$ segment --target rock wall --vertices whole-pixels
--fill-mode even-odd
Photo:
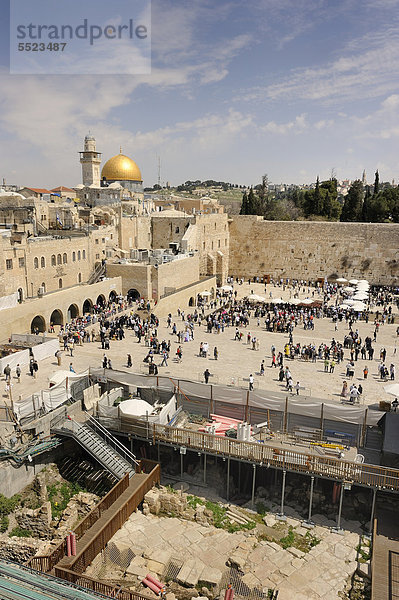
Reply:
[[[310,280],[327,277],[365,278],[374,283],[391,285],[399,282],[399,224],[344,223],[330,222],[288,222],[264,221],[261,217],[251,216],[234,216],[229,219],[230,229],[230,244],[229,273],[234,276],[250,277],[268,275],[274,278],[296,278]]]

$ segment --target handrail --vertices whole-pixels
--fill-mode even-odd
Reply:
[[[101,433],[107,438],[109,438],[114,445],[119,450],[124,453],[127,458],[137,466],[139,465],[135,455],[127,448],[100,423],[94,417],[90,415],[86,412],[89,418],[89,423],[94,425],[94,427],[98,427]]]
[[[214,454],[220,454],[275,468],[289,469],[294,472],[304,473],[322,476],[331,479],[346,481],[393,491],[399,491],[399,470],[365,463],[361,464],[326,456],[320,456],[291,449],[273,447],[273,440],[266,444],[258,442],[246,442],[187,429],[172,427],[166,425],[152,424],[148,429],[138,423],[122,423],[121,418],[112,418],[113,426],[126,433],[132,432],[140,437],[180,445]],[[139,428],[143,433],[138,433]]]

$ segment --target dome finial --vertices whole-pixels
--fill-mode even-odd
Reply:
[[[120,146],[120,154],[122,154],[122,146]]]

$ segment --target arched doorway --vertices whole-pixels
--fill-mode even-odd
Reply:
[[[82,314],[92,313],[93,311],[93,304],[91,300],[90,299],[86,299],[83,304]]]
[[[116,291],[111,291],[109,295],[109,299],[111,302],[115,302],[117,296],[115,292]]]
[[[195,301],[194,297],[190,297],[188,305],[190,306],[188,307],[192,307],[195,306]]]
[[[46,325],[44,317],[40,315],[38,315],[32,320],[31,325],[31,333],[38,333],[36,332],[42,333],[46,331]]]
[[[54,324],[52,325],[62,326],[63,324],[63,316],[62,312],[58,309],[55,309],[52,313],[50,317],[50,323]]]
[[[79,315],[79,310],[77,305],[76,304],[72,304],[68,307],[67,314],[67,320],[69,321],[78,317]]]
[[[104,307],[105,305],[105,296],[102,294],[100,294],[97,299],[96,304],[99,306]]]
[[[140,294],[137,289],[130,289],[127,294],[128,300],[136,301],[136,300],[140,299]]]

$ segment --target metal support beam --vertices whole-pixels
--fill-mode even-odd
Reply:
[[[158,454],[158,463],[160,463],[160,443],[158,440],[158,446],[157,450]]]
[[[230,484],[230,455],[227,460],[227,487],[226,496],[227,500],[229,500]]]
[[[254,506],[255,489],[256,479],[256,464],[253,464],[253,472],[252,491],[252,496],[251,501],[252,509]]]
[[[206,484],[206,475],[207,461],[207,457],[206,453],[204,453],[204,457],[203,474],[204,484]]]
[[[284,509],[285,488],[286,480],[286,470],[283,470],[282,484],[281,501],[280,512],[277,517],[281,520],[285,520]]]
[[[241,461],[239,461],[238,464],[238,489],[240,492],[241,488]]]
[[[309,500],[309,504],[308,517],[307,521],[304,521],[303,525],[306,527],[310,528],[314,526],[314,524],[311,518],[312,514],[312,503],[313,499],[314,481],[314,476],[311,476],[310,495]]]
[[[337,526],[331,529],[337,533],[342,533],[341,524],[342,507],[343,503],[344,488],[344,484],[342,481],[341,486],[338,515],[337,520]]]
[[[180,457],[180,467],[181,475],[181,479],[183,479],[183,456],[184,456],[181,452]]]
[[[373,530],[373,524],[375,509],[376,499],[377,489],[375,488],[374,487],[373,492],[372,505],[370,518],[370,522],[369,533],[371,537]]]

